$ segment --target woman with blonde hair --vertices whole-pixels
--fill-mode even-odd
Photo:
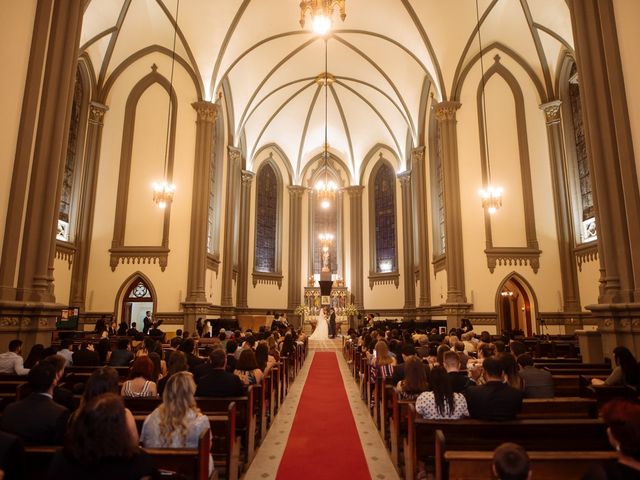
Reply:
[[[144,448],[197,448],[201,433],[210,428],[208,417],[202,414],[197,406],[194,398],[196,386],[191,373],[185,371],[174,373],[168,380],[162,396],[163,403],[152,412],[145,420],[141,432],[140,440]],[[213,462],[210,457],[209,464],[210,473],[213,469]]]
[[[396,359],[390,354],[388,345],[385,341],[381,340],[375,344],[375,354],[371,359],[371,366],[370,375],[371,387],[373,388],[378,378],[389,378],[393,376],[394,369],[396,365]]]

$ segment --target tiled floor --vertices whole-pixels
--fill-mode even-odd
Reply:
[[[368,412],[365,404],[361,401],[358,386],[351,376],[346,362],[341,353],[342,339],[336,339],[322,342],[310,342],[310,353],[300,373],[291,387],[280,412],[276,417],[274,424],[270,429],[264,442],[259,448],[256,456],[249,469],[244,476],[244,480],[275,479],[280,461],[284,452],[303,388],[316,350],[335,350],[341,374],[372,479],[386,480],[399,478],[392,464],[379,434]]]

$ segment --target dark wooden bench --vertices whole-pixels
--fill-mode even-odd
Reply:
[[[616,452],[610,451],[581,451],[557,452],[533,451],[528,453],[533,476],[537,480],[577,479],[582,477],[594,463],[615,459],[617,456]],[[483,451],[447,451],[442,447],[443,456],[440,461],[442,468],[442,478],[436,476],[436,480],[453,479],[478,480],[485,480],[493,477],[492,465],[493,461],[493,452]],[[440,438],[437,434],[436,439]]]
[[[417,416],[413,404],[408,407],[408,429],[404,452],[405,464],[405,479],[412,480],[417,473],[418,459],[435,456],[437,462],[441,455],[436,451],[435,432],[440,429],[447,440],[446,449],[453,451],[472,451],[481,450],[492,451],[499,445],[507,441],[519,444],[528,451],[605,451],[609,449],[605,423],[598,419],[534,419],[493,422],[467,419],[461,420],[425,420]],[[443,478],[442,465],[436,464],[436,477]]]
[[[548,399],[524,399],[522,409],[518,416],[518,420],[537,419],[595,419],[598,415],[598,409],[595,399],[576,397],[555,397]],[[392,462],[397,468],[400,464],[401,456],[402,438],[407,436],[408,427],[409,405],[415,405],[415,401],[399,400],[394,387],[386,386],[387,398],[391,401],[388,405],[389,414],[388,423],[388,438],[387,445],[390,450]]]
[[[163,477],[171,478],[179,475],[183,478],[195,480],[209,480],[209,454],[211,447],[210,433],[207,429],[200,437],[198,448],[194,449],[144,449],[144,451],[152,456],[155,466],[163,472]],[[45,478],[52,459],[59,447],[53,446],[25,446],[26,479]],[[217,478],[214,473],[210,479]]]
[[[202,413],[206,414],[227,411],[230,403],[234,402],[236,406],[236,433],[242,438],[243,455],[243,459],[247,464],[251,462],[255,454],[256,436],[257,429],[256,422],[256,416],[254,412],[254,387],[250,386],[247,390],[247,395],[242,397],[197,397],[196,401]],[[125,398],[125,406],[131,410],[134,415],[147,415],[160,405],[161,401],[159,398]]]

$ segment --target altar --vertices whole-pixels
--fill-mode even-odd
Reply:
[[[336,329],[338,334],[346,334],[346,331],[349,327],[349,320],[347,316],[344,312],[347,305],[351,303],[351,295],[348,289],[341,280],[334,282],[329,300],[329,307],[335,309],[336,315]],[[304,305],[308,308],[308,312],[305,316],[303,327],[303,332],[309,335],[314,331],[323,308],[320,287],[314,286],[309,286],[304,288]]]

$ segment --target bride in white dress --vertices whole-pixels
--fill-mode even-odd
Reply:
[[[324,308],[319,314],[317,323],[316,328],[312,335],[308,339],[315,340],[329,340],[328,331],[328,322],[329,318]]]

